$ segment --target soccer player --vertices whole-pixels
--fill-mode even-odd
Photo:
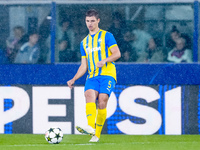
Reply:
[[[87,79],[85,85],[86,110],[87,122],[88,120],[88,125],[84,127],[76,126],[77,130],[82,133],[91,135],[92,137],[89,142],[98,142],[100,138],[101,133],[107,114],[107,109],[106,111],[107,104],[109,97],[115,86],[116,82],[116,70],[114,61],[115,61],[121,57],[121,54],[115,39],[112,34],[104,30],[100,29],[98,25],[100,21],[99,15],[97,11],[92,9],[88,11],[87,10],[85,19],[86,25],[89,31],[89,33],[83,40],[80,45],[80,49],[82,57],[81,60],[81,64],[77,72],[73,78],[67,82],[68,86],[72,89],[75,81],[84,75],[88,71]],[[98,100],[98,112],[96,109],[96,100]],[[96,119],[96,124],[94,123]],[[97,112],[97,116],[96,113]]]

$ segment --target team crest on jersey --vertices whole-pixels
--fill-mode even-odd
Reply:
[[[87,53],[88,53],[101,50],[101,47],[95,47],[90,49],[89,47],[87,48],[86,49]]]
[[[101,43],[102,41],[101,37],[99,40],[98,38],[98,42]]]

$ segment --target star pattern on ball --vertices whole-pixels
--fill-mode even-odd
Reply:
[[[47,140],[50,141],[51,141],[52,138],[48,137],[47,136]]]
[[[53,144],[58,144],[62,141],[63,137],[63,133],[61,129],[56,127],[51,127],[53,128],[49,128],[45,133],[45,138],[48,143]]]
[[[47,131],[49,131],[49,133],[54,132],[54,130],[55,129],[51,128]]]
[[[56,134],[55,138],[59,139],[61,137],[59,132],[58,134]]]

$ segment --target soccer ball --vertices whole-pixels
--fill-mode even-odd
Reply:
[[[45,138],[48,143],[53,144],[58,144],[62,141],[63,137],[63,133],[61,129],[57,127],[53,127],[51,128],[45,132]]]

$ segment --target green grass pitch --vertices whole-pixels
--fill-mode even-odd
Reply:
[[[45,140],[44,135],[24,134],[0,134],[0,150],[200,150],[200,135],[104,135],[106,134],[101,135],[100,142],[96,143],[88,143],[91,137],[87,135],[65,135],[61,143],[59,144],[50,144]]]

